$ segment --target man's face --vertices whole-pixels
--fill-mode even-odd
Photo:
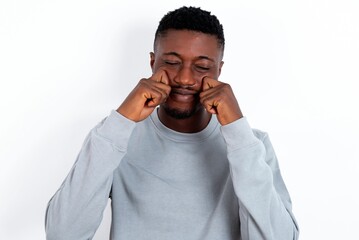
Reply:
[[[216,37],[211,35],[193,31],[183,30],[168,30],[166,34],[158,38],[155,44],[155,52],[151,54],[151,67],[154,74],[160,68],[166,71],[169,78],[170,85],[172,89],[167,101],[161,105],[169,115],[178,119],[190,117],[199,110],[202,109],[199,99],[199,93],[202,88],[202,81],[205,76],[218,79],[223,64],[222,59],[223,52],[219,45]]]

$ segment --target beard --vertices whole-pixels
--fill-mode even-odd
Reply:
[[[172,118],[179,119],[184,119],[189,118],[196,114],[201,107],[197,105],[192,107],[193,108],[182,110],[184,109],[172,108],[166,104],[163,104],[161,107],[163,108],[167,115],[171,116]]]
[[[183,110],[172,108],[168,108],[170,107],[163,106],[164,109],[167,114],[172,117],[176,119],[185,119],[190,117],[194,115],[195,111],[195,109],[187,110]]]

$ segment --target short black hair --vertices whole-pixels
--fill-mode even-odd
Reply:
[[[171,29],[180,30],[188,30],[200,32],[211,35],[216,36],[220,47],[224,50],[225,41],[223,27],[215,15],[212,15],[211,12],[205,11],[198,7],[188,7],[184,6],[173,11],[168,12],[160,21],[157,29],[155,34],[154,45],[155,46],[157,40],[161,35],[165,35],[167,30]]]

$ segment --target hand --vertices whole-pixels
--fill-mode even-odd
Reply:
[[[242,113],[230,85],[211,78],[206,76],[202,81],[202,91],[200,94],[200,100],[202,104],[209,113],[218,115],[216,116],[221,125],[225,125],[243,117]]]
[[[148,79],[141,79],[137,85],[128,96],[116,111],[121,114],[127,118],[133,121],[138,122],[143,120],[148,117],[159,104],[165,102],[172,88],[169,85],[169,80],[166,72],[160,69],[155,73]]]

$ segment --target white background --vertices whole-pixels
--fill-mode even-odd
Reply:
[[[140,78],[150,76],[149,53],[152,49],[153,36],[159,20],[168,11],[184,5],[200,6],[218,16],[224,26],[226,39],[225,62],[220,80],[231,84],[243,111],[252,126],[269,132],[280,162],[282,172],[293,201],[293,210],[301,227],[301,239],[357,239],[359,208],[359,153],[358,73],[359,59],[359,2],[355,0],[336,1],[332,0],[264,0],[228,2],[224,1],[119,1],[112,0],[98,1],[47,1],[43,0],[21,1],[2,1],[0,3],[0,221],[0,239],[8,240],[31,239],[45,239],[44,228],[44,218],[47,202],[58,188],[70,169],[86,135],[91,128],[121,103]],[[110,216],[108,207],[103,222],[94,239],[108,239]]]

